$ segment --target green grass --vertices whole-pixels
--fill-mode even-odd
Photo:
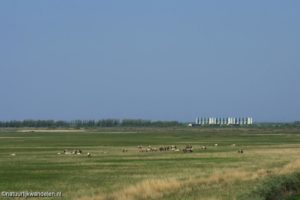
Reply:
[[[0,191],[63,191],[63,199],[165,199],[169,200],[174,199],[235,199],[249,191],[268,176],[264,173],[260,174],[259,170],[278,171],[299,158],[300,148],[300,129],[293,128],[285,129],[217,128],[212,129],[206,128],[154,128],[136,129],[132,128],[120,129],[110,129],[88,130],[81,132],[25,132],[4,130],[0,131]],[[157,147],[161,145],[176,145],[181,149],[187,144],[192,144],[194,148],[194,153],[172,152],[137,152],[137,145]],[[60,155],[56,154],[66,149],[71,150],[81,148],[84,153],[91,152],[93,157],[89,158],[84,155]],[[244,155],[236,152],[241,148],[245,150]],[[202,145],[208,146],[208,150],[200,150]],[[122,148],[127,148],[128,152],[123,153]],[[13,152],[17,156],[10,156]],[[217,148],[213,145],[217,143]],[[235,148],[231,144],[236,144]]]

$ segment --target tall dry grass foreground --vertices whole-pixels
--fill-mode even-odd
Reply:
[[[241,181],[252,180],[264,177],[271,174],[288,174],[300,169],[300,158],[286,165],[281,168],[274,168],[272,171],[268,170],[261,169],[254,172],[250,172],[244,171],[240,169],[219,171],[214,172],[213,174],[206,178],[201,179],[197,179],[190,177],[184,180],[179,180],[174,178],[164,179],[156,179],[144,180],[134,185],[127,186],[120,190],[116,191],[111,194],[100,194],[96,196],[90,197],[82,197],[77,200],[135,200],[158,199],[163,198],[164,196],[177,191],[190,187],[194,185],[202,184],[209,185],[214,184],[231,183],[235,181]]]

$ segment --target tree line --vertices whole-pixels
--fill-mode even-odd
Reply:
[[[185,124],[175,121],[155,121],[139,119],[126,119],[122,120],[114,119],[103,119],[101,120],[74,120],[70,121],[56,120],[24,120],[0,121],[0,128],[20,128],[24,127],[35,128],[90,128],[111,127],[168,127],[181,126]]]

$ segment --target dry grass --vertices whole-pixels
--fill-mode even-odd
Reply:
[[[295,171],[300,169],[300,159],[290,163],[286,165],[281,168],[275,168],[271,170],[261,169],[253,172],[247,171],[240,169],[234,169],[217,170],[209,176],[205,178],[198,179],[191,177],[181,180],[175,178],[163,179],[155,179],[145,180],[133,185],[128,186],[118,191],[116,191],[112,194],[100,194],[96,196],[92,197],[84,197],[79,200],[135,200],[142,199],[140,200],[151,199],[160,199],[169,194],[177,191],[186,189],[195,185],[211,185],[228,184],[232,183],[236,181],[244,181],[251,180],[260,179],[269,175],[274,174],[284,174],[291,173]],[[210,198],[214,200],[214,197]]]
[[[253,154],[270,155],[270,154],[273,155],[299,155],[300,149],[298,148],[271,148],[267,149],[263,149],[253,150],[252,148],[251,153]]]
[[[298,159],[284,166],[283,168],[279,169],[278,168],[278,173],[281,174],[286,174],[294,172],[298,170],[300,170],[300,159]]]
[[[77,199],[79,200],[106,200],[107,198],[106,199],[104,194],[98,194],[100,195],[96,195],[92,197],[81,197]]]
[[[201,185],[199,184],[208,185],[215,184],[230,183],[237,180],[241,181],[242,180],[248,180],[254,178],[252,173],[236,170],[228,170],[226,171],[213,173],[212,175],[206,178],[202,179],[195,179],[191,177],[185,180],[179,180],[174,178],[172,179],[157,179],[145,180],[139,183],[124,188],[119,191],[117,191],[110,195],[105,195],[101,194],[96,197],[86,198],[80,198],[80,200],[135,200],[156,199],[160,199],[169,194],[181,190],[186,189],[194,185]],[[212,197],[211,199],[216,199]]]
[[[150,180],[145,180],[137,184],[126,187],[120,190],[115,192],[112,194],[100,194],[96,196],[92,197],[84,197],[78,199],[80,200],[129,200],[142,199],[140,200],[147,199],[158,199],[169,193],[177,190],[181,188],[183,184],[179,181],[175,179],[152,179]]]
[[[120,191],[115,193],[113,199],[119,200],[128,199],[157,199],[161,198],[165,195],[173,191],[175,191],[181,188],[183,184],[179,181],[175,179],[162,179],[160,180],[146,180],[133,186],[130,186]]]

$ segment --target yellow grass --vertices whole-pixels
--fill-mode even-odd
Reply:
[[[283,174],[291,173],[300,169],[300,159],[298,159],[286,165],[282,168],[278,170],[278,173]]]
[[[175,191],[182,187],[182,183],[175,179],[163,179],[159,180],[145,180],[133,186],[130,186],[114,194],[115,199],[119,200],[126,199],[157,199],[170,192]]]
[[[174,192],[189,188],[194,185],[209,185],[216,184],[216,185],[225,183],[229,184],[235,181],[242,181],[253,180],[257,179],[262,178],[271,174],[284,174],[291,173],[297,170],[300,170],[300,158],[286,165],[281,168],[275,168],[271,170],[260,169],[253,172],[245,171],[241,169],[228,169],[216,171],[206,178],[197,179],[192,177],[190,177],[184,180],[180,180],[175,178],[161,179],[154,179],[144,180],[134,185],[128,186],[118,191],[115,191],[112,195],[106,194],[100,194],[96,196],[92,197],[84,197],[79,200],[137,200],[156,199],[160,199],[164,196]],[[213,196],[211,200],[215,199]]]

